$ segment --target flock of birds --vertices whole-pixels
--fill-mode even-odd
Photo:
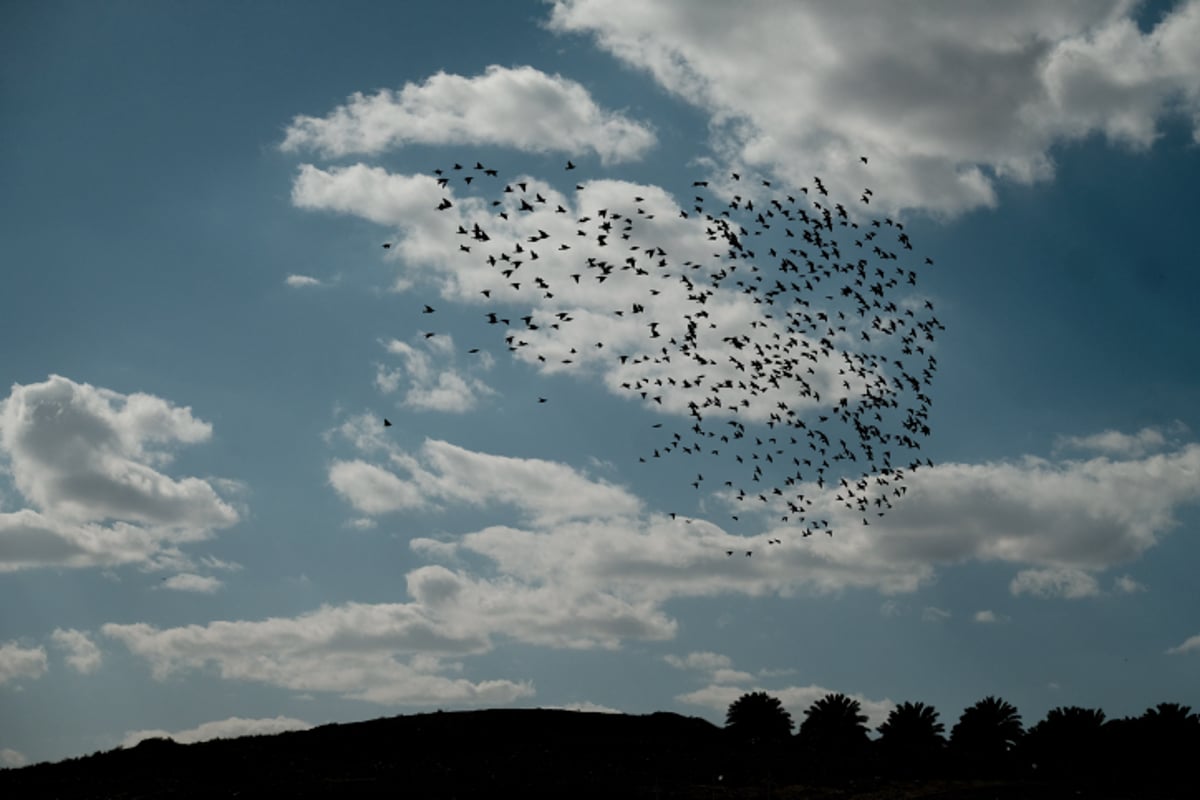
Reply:
[[[743,503],[773,514],[803,535],[833,533],[829,495],[867,525],[905,495],[905,477],[932,462],[919,456],[921,440],[929,435],[930,387],[938,364],[931,345],[942,326],[929,300],[914,294],[919,268],[934,261],[911,256],[913,246],[901,222],[885,216],[869,218],[872,189],[864,188],[854,209],[833,201],[819,176],[793,194],[778,193],[767,180],[746,181],[732,172],[719,202],[708,196],[709,181],[694,181],[692,207],[672,210],[703,240],[707,260],[677,258],[648,239],[665,229],[653,220],[662,207],[636,195],[623,207],[583,208],[587,194],[574,204],[528,179],[502,184],[496,171],[478,162],[433,171],[440,188],[455,187],[435,208],[445,213],[459,204],[458,253],[495,275],[479,295],[497,307],[484,313],[484,322],[502,327],[508,350],[557,369],[573,369],[604,358],[620,389],[680,423],[675,431],[654,422],[659,441],[639,459],[646,464],[682,454],[711,463],[689,483],[700,491],[708,471],[739,519]],[[623,298],[623,307],[608,310],[615,339],[568,349],[571,322],[587,316],[595,332],[595,316],[581,313],[581,298]],[[499,195],[469,205],[455,191],[472,191],[493,184]],[[504,308],[529,299],[530,312],[520,317]]]

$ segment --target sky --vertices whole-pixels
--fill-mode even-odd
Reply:
[[[0,13],[0,767],[76,756],[164,734],[186,741],[446,709],[537,706],[638,713],[666,710],[722,722],[729,703],[749,690],[778,696],[794,717],[828,691],[858,698],[873,728],[904,700],[934,704],[948,730],[965,707],[990,694],[1015,704],[1029,726],[1055,706],[1098,707],[1118,718],[1168,700],[1200,707],[1200,322],[1193,222],[1200,210],[1200,2],[726,3],[629,0],[487,3],[263,3],[11,2]],[[696,307],[676,280],[692,257],[713,269],[756,260],[714,253],[703,212],[749,225],[774,196],[817,200],[816,176],[848,213],[829,229],[842,242],[876,229],[918,280],[896,287],[895,308],[937,316],[919,457],[887,514],[870,518],[835,501],[847,464],[835,460],[827,484],[789,484],[780,463],[812,454],[782,439],[760,485],[802,490],[830,530],[811,535],[776,502],[737,501],[733,455],[650,454],[693,425],[680,364],[621,364],[616,355],[660,352],[631,307],[646,303],[675,349]],[[733,375],[734,340],[762,341],[784,324],[727,280],[709,298],[711,381]],[[599,209],[620,213],[612,244],[667,251],[671,279],[653,283],[624,269],[602,283],[593,274]],[[856,349],[854,307],[809,291],[807,310],[851,311],[811,378],[831,399],[862,394],[833,371]],[[746,437],[788,436],[767,423],[777,400],[816,427],[824,410],[792,375],[743,409]],[[541,262],[556,290],[508,289],[483,258],[539,236],[548,231]],[[753,243],[764,275],[778,268],[766,249],[791,247],[775,220]],[[620,385],[637,375],[665,381],[645,400]],[[738,412],[705,408],[714,431]],[[456,233],[483,223],[491,242]],[[541,193],[532,213],[510,204]]]

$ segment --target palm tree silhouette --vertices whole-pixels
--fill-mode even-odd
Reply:
[[[793,721],[789,712],[784,709],[780,700],[763,691],[744,694],[732,703],[727,710],[725,728],[739,740],[752,744],[769,741],[782,741],[791,736]]]
[[[1012,752],[1024,734],[1020,715],[1014,706],[996,697],[988,696],[965,710],[951,731],[950,748],[952,753],[963,767],[974,773],[990,773],[1008,771],[1013,765]]]
[[[1105,715],[1102,710],[1072,706],[1053,708],[1046,718],[1030,728],[1023,739],[1021,749],[1024,762],[1034,768],[1038,776],[1081,778],[1096,759],[1102,748]]]
[[[933,767],[945,746],[944,725],[938,719],[938,713],[933,707],[920,702],[905,702],[892,709],[887,719],[877,729],[881,735],[877,744],[886,764],[892,771],[910,775],[926,773]]]
[[[805,719],[801,724],[796,738],[802,750],[818,772],[840,772],[853,767],[857,767],[865,755],[869,743],[866,715],[861,713],[860,702],[840,693],[830,693],[819,699],[804,711]]]
[[[1200,715],[1191,712],[1191,707],[1177,703],[1160,703],[1153,708],[1148,709],[1133,725],[1138,737],[1139,763],[1143,769],[1154,772],[1157,778],[1171,780],[1181,779],[1190,774],[1194,780],[1194,768],[1195,754],[1200,751]]]

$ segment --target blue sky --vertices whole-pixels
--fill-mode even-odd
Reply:
[[[947,723],[985,694],[1002,695],[1032,724],[1056,705],[1097,706],[1118,717],[1168,699],[1198,706],[1200,458],[1200,330],[1192,223],[1200,174],[1200,3],[959,3],[953,11],[863,3],[764,3],[737,11],[715,3],[576,0],[558,3],[14,3],[0,11],[0,242],[0,764],[16,765],[130,744],[152,730],[187,740],[446,708],[537,706],[690,713],[721,722],[729,701],[758,688],[779,696],[795,716],[828,690],[857,696],[876,725],[903,700],[932,702]],[[612,359],[593,358],[566,371],[507,348],[485,313],[515,318],[550,305],[524,293],[494,304],[476,293],[480,261],[461,259],[453,223],[482,218],[501,184],[524,180],[584,212],[601,199],[643,196],[664,221],[688,207],[700,179],[714,211],[736,193],[809,185],[816,174],[861,215],[901,219],[924,263],[912,302],[931,300],[940,323],[927,438],[904,498],[867,528],[814,488],[837,533],[807,537],[768,513],[739,513],[714,478],[697,490],[685,456],[641,464],[660,429],[690,426],[682,393],[653,408],[625,395]],[[479,161],[499,172],[494,184],[435,186],[432,169]],[[628,281],[558,300],[580,315],[627,299]],[[550,348],[624,335],[613,322],[589,317]],[[675,254],[706,245],[693,225],[663,226]],[[852,202],[865,184],[874,192],[870,209]],[[452,194],[451,215],[432,208]]]

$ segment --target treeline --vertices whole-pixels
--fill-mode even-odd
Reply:
[[[1200,752],[1200,715],[1177,703],[1160,703],[1136,717],[1107,719],[1103,710],[1071,706],[1055,708],[1027,730],[1016,707],[990,695],[964,710],[948,733],[935,708],[920,702],[905,702],[894,708],[872,738],[859,702],[842,694],[827,694],[805,709],[798,727],[779,699],[762,692],[744,694],[728,707],[725,730],[736,740],[746,757],[743,766],[760,774],[765,767],[780,779],[800,782],[852,776],[880,775],[896,778],[1015,779],[1069,783],[1079,785],[1168,789],[1196,785],[1195,762]]]

